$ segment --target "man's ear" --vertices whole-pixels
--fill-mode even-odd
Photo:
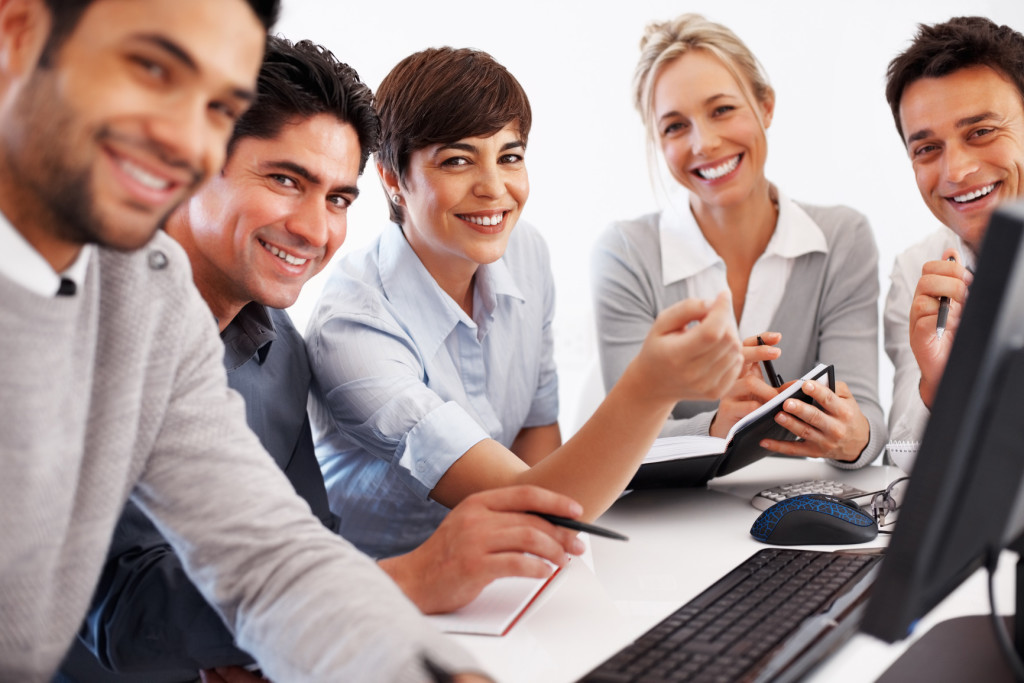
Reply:
[[[51,19],[50,13],[42,0],[0,0],[0,79],[6,82],[32,72],[36,66],[50,33]]]

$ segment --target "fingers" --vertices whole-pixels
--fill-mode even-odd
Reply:
[[[448,547],[461,546],[466,549],[475,548],[483,552],[522,552],[536,554],[557,564],[563,563],[566,554],[581,554],[585,548],[574,530],[555,525],[530,512],[538,512],[576,519],[583,511],[582,506],[571,498],[534,485],[518,485],[483,491],[471,495],[453,509],[439,527],[448,536]]]
[[[541,567],[531,562],[512,562],[511,557],[517,555],[524,556],[525,561],[532,556],[543,559],[557,566],[565,565],[568,547],[572,551],[568,554],[579,555],[584,552],[585,546],[582,540],[578,538],[578,532],[558,526],[532,515],[523,515],[522,525],[506,526],[495,531],[487,540],[487,553],[491,560],[500,564],[497,575],[542,576]],[[532,574],[510,573],[514,570],[522,571],[521,567],[531,568]]]
[[[674,331],[680,331],[686,328],[689,323],[703,320],[708,314],[712,307],[722,297],[721,293],[711,305],[700,299],[687,299],[677,302],[661,311],[655,319],[651,330],[659,334],[665,334]]]
[[[745,341],[741,349],[741,353],[745,364],[756,364],[765,361],[773,361],[778,359],[781,355],[781,351],[778,347],[765,345],[760,345],[748,346]]]
[[[796,399],[788,399],[776,417],[776,422],[802,440],[798,442],[764,440],[761,445],[768,449],[782,454],[832,458],[847,461],[855,460],[867,444],[870,436],[870,427],[845,382],[837,382],[835,392],[818,382],[808,381],[802,387],[803,391],[814,399],[817,405],[812,405]]]
[[[783,335],[778,332],[767,331],[760,334],[743,339],[743,346],[758,346],[762,341],[764,346],[775,346],[779,344]]]
[[[920,279],[915,294],[915,298],[923,296],[933,299],[937,308],[939,297],[946,297],[953,301],[962,303],[966,301],[968,286],[964,280],[958,277],[936,273],[924,273]]]

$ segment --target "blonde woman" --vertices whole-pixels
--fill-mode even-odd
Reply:
[[[722,400],[678,402],[661,434],[709,434],[722,437],[739,418],[778,393],[763,377],[757,361],[772,360],[779,375],[794,380],[819,361],[836,365],[836,392],[820,385],[810,386],[818,406],[789,400],[777,421],[800,438],[797,442],[766,440],[761,445],[781,454],[827,458],[840,468],[860,467],[874,460],[886,442],[886,428],[877,396],[877,250],[867,219],[848,207],[820,207],[792,201],[764,176],[768,132],[774,113],[775,95],[758,60],[733,32],[694,13],[647,27],[634,80],[636,104],[647,130],[653,159],[660,155],[674,181],[665,210],[613,224],[598,241],[592,264],[602,371],[606,386],[613,386],[636,353],[658,312],[688,297],[706,298],[726,287],[732,294],[732,310],[745,346],[745,364],[741,376]],[[757,348],[759,335],[766,345]]]

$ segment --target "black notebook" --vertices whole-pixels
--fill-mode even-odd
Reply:
[[[761,439],[796,440],[796,436],[777,423],[774,418],[782,408],[783,402],[791,397],[812,404],[812,398],[801,390],[804,381],[819,381],[835,391],[834,369],[832,365],[818,364],[815,368],[787,387],[771,400],[745,416],[735,424],[725,438],[706,436],[686,436],[664,437],[657,440],[626,489],[636,489],[702,486],[712,478],[728,474],[748,465],[772,453],[760,446]]]

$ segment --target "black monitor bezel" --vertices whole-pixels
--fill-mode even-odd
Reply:
[[[991,219],[977,263],[977,271],[935,400],[896,527],[861,624],[861,630],[891,643],[906,637],[917,622],[1021,531],[1019,497],[1024,469],[1024,457],[1007,457],[1007,449],[1024,450],[1024,385],[1014,386],[1024,375],[1024,362],[1019,329],[1024,326],[1024,305],[1014,313],[1014,303],[1024,302],[1024,203],[999,208]]]

